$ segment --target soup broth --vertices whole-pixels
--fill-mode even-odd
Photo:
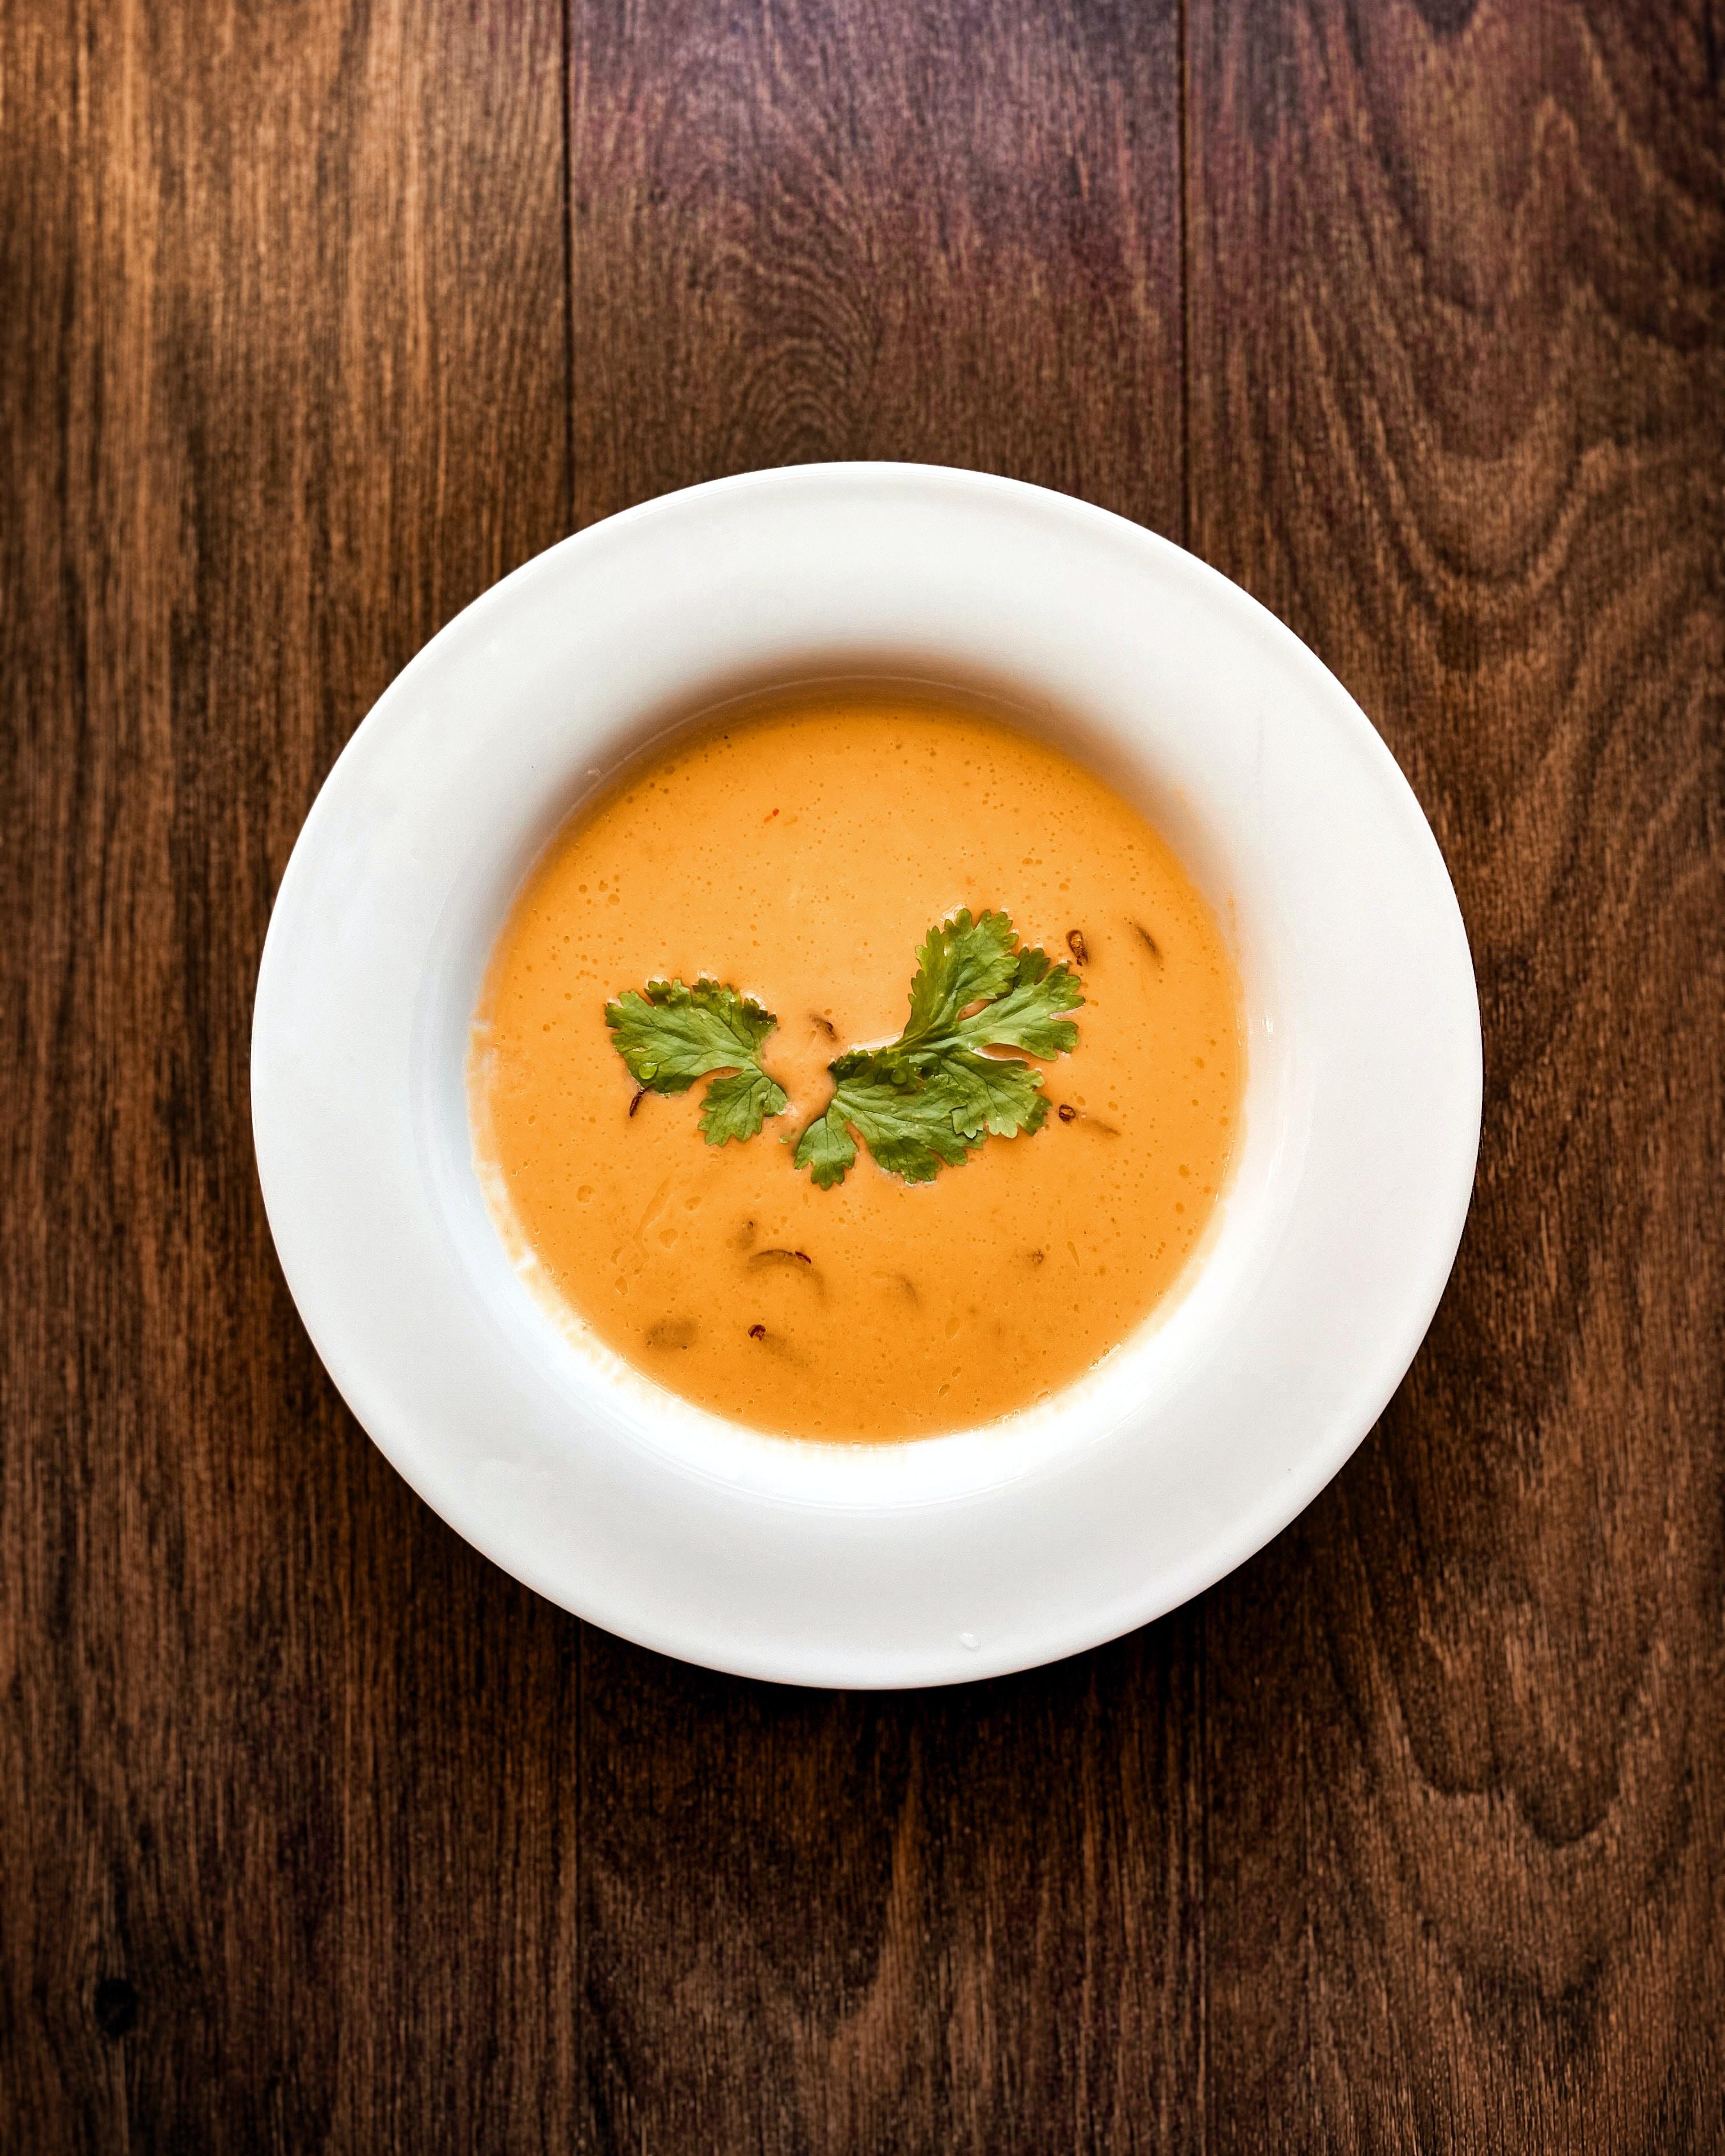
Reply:
[[[1167,844],[1101,778],[1052,747],[953,698],[878,684],[804,690],[735,707],[635,767],[566,827],[529,880],[501,934],[475,1026],[469,1077],[476,1158],[499,1227],[536,1285],[648,1378],[724,1417],[774,1434],[850,1442],[901,1440],[988,1423],[1076,1379],[1139,1327],[1182,1271],[1219,1200],[1236,1135],[1244,1076],[1238,981],[1216,921]],[[1083,985],[1075,1049],[1040,1063],[1050,1111],[1037,1132],[986,1138],[965,1162],[914,1185],[884,1171],[862,1146],[842,1184],[823,1189],[793,1163],[797,1137],[832,1094],[827,1065],[843,1049],[890,1043],[903,1029],[918,946],[957,908],[1005,911],[1022,941],[1073,967]],[[790,1102],[747,1142],[708,1145],[696,1127],[704,1091],[640,1094],[607,1030],[607,1001],[662,977],[728,983],[777,1015],[759,1059]]]

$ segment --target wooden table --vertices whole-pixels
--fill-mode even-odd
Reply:
[[[8,1054],[0,1491],[0,2135],[18,2151],[834,2151],[1685,2150],[1725,2147],[1725,1489],[1722,1485],[1721,705],[1725,665],[1725,24],[1710,0],[579,0],[10,1],[0,31],[0,642],[6,702],[0,908]],[[1060,1667],[934,1696],[803,1695],[677,1667],[578,1624],[490,1568],[413,1497],[347,1414],[304,1337],[273,1260],[249,1154],[246,1061],[251,988],[274,890],[317,783],[372,700],[439,624],[565,531],[671,487],[756,465],[852,456],[954,461],[1074,491],[1183,541],[1287,618],[1374,716],[1439,832],[1472,934],[1486,1023],[1486,1123],[1474,1212],[1446,1301],[1409,1380],[1348,1471],[1273,1548],[1177,1616]]]

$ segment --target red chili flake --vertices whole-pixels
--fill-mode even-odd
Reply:
[[[1060,1103],[1057,1109],[1058,1117],[1064,1122],[1070,1123],[1076,1119],[1079,1111],[1072,1105],[1066,1103]]]
[[[776,806],[763,820],[771,820],[778,815],[781,811]]]

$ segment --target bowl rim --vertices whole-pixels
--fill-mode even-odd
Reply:
[[[290,1291],[335,1383],[392,1464],[455,1530],[537,1592],[639,1643],[721,1669],[783,1681],[876,1686],[961,1681],[1060,1658],[1160,1615],[1243,1563],[1300,1512],[1345,1463],[1394,1391],[1424,1337],[1452,1265],[1473,1186],[1482,1081],[1477,998],[1461,912],[1429,824],[1389,752],[1353,699],[1305,644],[1247,593],[1174,543],[1076,498],[954,466],[849,464],[793,466],[714,480],[639,505],[563,540],[490,588],[431,639],[386,690],[337,758],[307,818],[281,881],[259,968],[253,1035],[254,1128],[266,1209]],[[1429,1045],[1442,1065],[1440,1159],[1399,1251],[1378,1233],[1372,1260],[1399,1267],[1393,1312],[1357,1368],[1325,1373],[1331,1402],[1323,1425],[1245,1502],[1226,1501],[1173,1561],[1164,1555],[1130,1592],[1116,1569],[1105,1595],[1055,1594],[1028,1630],[955,1625],[950,1597],[935,1614],[850,1640],[750,1630],[728,1604],[747,1592],[716,1565],[706,1588],[720,1606],[708,1623],[655,1608],[667,1553],[616,1573],[617,1524],[665,1502],[665,1480],[702,1482],[698,1449],[673,1447],[618,1508],[608,1481],[632,1482],[627,1444],[604,1430],[562,1497],[607,1487],[610,1528],[603,1586],[530,1531],[544,1458],[511,1460],[494,1430],[462,1450],[453,1420],[436,1455],[422,1445],[424,1402],[403,1414],[377,1348],[392,1321],[382,1301],[327,1293],[332,1238],[354,1232],[341,1191],[317,1164],[320,1137],[351,1151],[356,1137],[340,1070],[307,1102],[307,1058],[329,1057],[331,995],[317,947],[343,878],[383,909],[408,880],[417,784],[426,798],[474,749],[473,725],[456,706],[487,653],[506,666],[512,638],[575,636],[583,588],[606,572],[625,597],[642,562],[605,567],[634,548],[662,574],[687,557],[690,532],[718,525],[771,551],[774,518],[793,527],[813,507],[914,526],[918,517],[1024,518],[1050,557],[1122,547],[1149,591],[1175,608],[1190,595],[1325,714],[1337,754],[1406,880],[1435,983]],[[834,1450],[747,1432],[724,1474],[704,1478],[721,1501],[700,1515],[709,1532],[738,1502],[778,1522],[762,1546],[783,1557],[788,1607],[810,1564],[793,1542],[812,1506],[898,1527],[921,1557],[977,1569],[980,1547],[1000,1528],[989,1507],[1003,1491],[1022,1509],[1044,1483],[1069,1480],[1076,1453],[1036,1445],[1004,1478],[891,1494],[891,1463],[839,1497],[780,1484],[762,1461]],[[448,1293],[437,1323],[489,1359],[499,1420],[547,1426],[592,1377],[562,1372],[562,1393],[519,1366],[541,1352],[485,1291]],[[865,1537],[855,1543],[862,1579],[874,1566],[882,1596],[918,1594],[904,1558]],[[387,1056],[356,1055],[344,1075],[372,1115],[392,1115]],[[444,757],[418,778],[382,752],[430,732]],[[377,1229],[378,1250],[412,1254],[425,1224],[403,1218]],[[423,1091],[412,1109],[416,1172],[429,1183],[427,1100]],[[670,1396],[635,1379],[634,1437]],[[323,967],[365,968],[363,923]],[[606,750],[614,765],[639,747],[646,693],[637,687],[634,733]],[[547,795],[534,826],[539,845],[569,811]],[[410,1021],[424,1057],[429,1019],[421,997]],[[950,1442],[933,1438],[880,1450],[906,1455]],[[1140,1399],[1135,1421],[1143,1437],[1158,1410]],[[385,829],[397,850],[364,842]],[[1093,1495],[1074,1519],[1095,1523]],[[516,841],[515,886],[527,859]],[[1096,1442],[1121,1440],[1117,1420]]]

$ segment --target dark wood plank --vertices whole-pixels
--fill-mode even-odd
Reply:
[[[1485,1014],[1488,1100],[1476,1204],[1449,1297],[1411,1378],[1358,1460],[1293,1532],[1206,1602],[1210,1807],[1204,1904],[1214,2148],[1662,2150],[1725,2147],[1725,1693],[1722,1693],[1721,1056],[1722,316],[1725,251],[1718,23],[1694,4],[1231,5],[1192,0],[1190,356],[1194,544],[1293,622],[1356,691],[1409,772],[1446,850],[1472,935]]]
[[[1195,1822],[1192,1813],[1197,1673],[1191,1627],[1174,1621],[1051,1670],[1002,1682],[927,1694],[834,1697],[726,1680],[668,1663],[590,1631],[584,1660],[583,1949],[589,2027],[588,2135],[594,2148],[870,2151],[1189,2148],[1202,2147]]]
[[[1173,533],[1182,516],[1177,0],[1049,8],[1028,0],[753,0],[720,9],[681,0],[572,0],[572,220],[577,515],[584,522],[671,489],[737,470],[820,459],[883,458],[970,465],[1073,491]]]
[[[1178,1621],[1054,1671],[943,1696],[824,1698],[698,1675],[591,1634],[583,1661],[585,1994],[593,2020],[586,2130],[595,2148],[915,2151],[1178,2148],[1201,2146],[1201,2026],[1194,1893],[1197,1670],[1190,1621]],[[968,464],[1076,490],[1170,531],[1180,526],[1178,51],[1173,4],[1056,10],[996,0],[952,8],[862,0],[733,8],[575,4],[571,19],[576,511],[583,521],[674,486],[737,470],[818,457],[900,457]]]
[[[0,411],[8,506],[0,519],[0,675],[8,827],[0,875],[8,1058],[0,1410],[0,2145],[25,2152],[567,2146],[573,2121],[575,1626],[483,1563],[418,1506],[345,1414],[311,1354],[274,1267],[249,1157],[246,1066],[251,988],[272,891],[320,777],[377,690],[446,616],[567,524],[562,25],[556,9],[401,0],[297,9],[24,3],[0,23]]]

